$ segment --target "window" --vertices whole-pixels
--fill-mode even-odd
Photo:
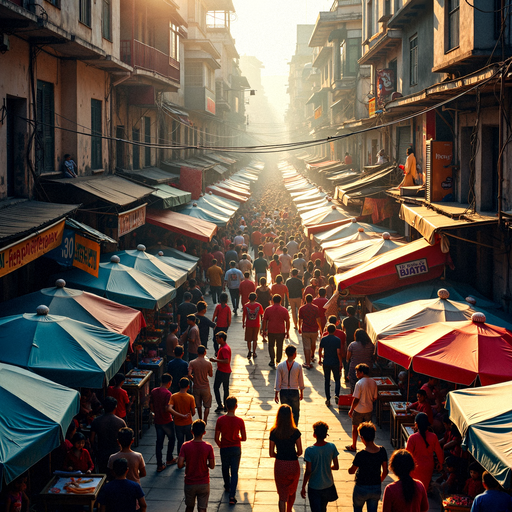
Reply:
[[[60,0],[47,0],[47,2],[56,7],[59,8],[61,7],[61,3]]]
[[[373,10],[372,1],[370,0],[367,3],[367,29],[366,38],[367,40],[371,38],[373,34]]]
[[[110,40],[112,39],[111,28],[111,0],[102,0],[102,34],[103,38]]]
[[[145,139],[144,141],[146,145],[145,148],[145,166],[151,166],[151,147],[149,146],[151,143],[151,118],[146,116],[144,118],[144,131]]]
[[[417,34],[410,39],[410,85],[413,86],[418,84],[418,41]]]
[[[55,172],[55,167],[54,163],[55,153],[54,120],[54,93],[53,84],[38,80],[37,83],[37,108],[36,131],[36,168],[38,172],[43,173]]]
[[[99,169],[103,168],[102,161],[102,102],[99,100],[91,99],[91,169]]]
[[[351,38],[342,42],[341,47],[342,73],[342,76],[354,76],[357,74],[358,66],[358,61],[361,55],[361,40],[358,38]]]
[[[203,63],[191,62],[187,64],[185,70],[185,85],[191,87],[201,87],[204,85],[203,78]]]
[[[140,169],[140,146],[137,144],[132,144],[132,157],[133,161],[132,166],[133,169]],[[132,128],[132,142],[136,143],[140,142],[140,130],[136,128]]]
[[[180,60],[180,42],[179,27],[170,21],[170,43],[169,56],[177,62],[181,61]]]
[[[448,51],[459,46],[459,0],[448,0],[447,4],[448,6]]]
[[[84,24],[88,26],[91,26],[91,0],[79,0],[79,21]]]
[[[207,11],[206,18],[207,28],[225,28],[229,29],[230,25],[229,12],[225,11]]]

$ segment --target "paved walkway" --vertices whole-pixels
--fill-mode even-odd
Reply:
[[[274,401],[274,388],[275,371],[268,366],[269,358],[266,345],[259,341],[257,361],[246,359],[247,350],[243,335],[242,318],[233,316],[233,321],[228,333],[228,341],[233,353],[230,393],[238,398],[238,413],[245,421],[248,438],[243,445],[236,506],[229,506],[228,494],[224,493],[219,451],[214,442],[214,428],[218,415],[213,412],[216,406],[214,399],[205,437],[214,447],[217,467],[210,474],[212,483],[208,511],[265,512],[277,509],[278,498],[273,477],[274,460],[269,457],[269,430],[273,424],[278,406]],[[339,413],[336,407],[327,408],[325,403],[322,367],[315,366],[312,370],[304,370],[306,387],[300,411],[299,428],[302,434],[303,449],[315,443],[312,433],[312,425],[319,420],[327,422],[330,428],[328,441],[335,443],[339,451],[340,470],[333,473],[339,497],[338,501],[330,504],[328,510],[352,511],[352,494],[354,477],[346,470],[351,466],[353,454],[344,450],[345,446],[351,443],[351,424],[346,411]],[[148,512],[184,512],[184,470],[178,470],[175,465],[160,473],[156,473],[155,446],[155,429],[146,430],[137,450],[141,451],[146,461],[147,476],[141,480],[148,505]],[[376,443],[385,446],[389,457],[393,450],[389,442],[389,431],[378,428]],[[300,498],[301,476],[294,511],[304,512],[309,509],[308,501]],[[302,348],[297,331],[291,331],[291,341],[298,349],[297,361],[302,362]],[[209,306],[206,314],[211,318],[213,307],[210,297],[206,297]],[[213,355],[213,344],[210,339],[210,349],[207,355]],[[350,392],[344,386],[341,394]],[[392,482],[389,475],[384,484]],[[430,510],[439,509],[435,504]],[[359,440],[358,447],[363,447]]]

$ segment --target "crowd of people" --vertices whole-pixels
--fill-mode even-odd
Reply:
[[[300,404],[304,397],[304,374],[316,364],[323,369],[325,406],[332,407],[331,376],[334,381],[334,399],[336,406],[342,392],[341,379],[351,388],[352,402],[348,413],[352,423],[352,443],[344,449],[356,453],[348,472],[356,476],[352,499],[354,511],[375,512],[382,497],[384,512],[425,512],[429,507],[427,492],[437,489],[443,494],[463,492],[475,499],[473,511],[512,511],[512,499],[499,490],[494,478],[474,463],[469,466],[460,435],[445,415],[436,378],[417,388],[417,401],[409,406],[415,415],[416,431],[409,439],[405,449],[395,451],[389,459],[385,447],[375,444],[376,426],[371,422],[378,385],[370,377],[376,349],[359,321],[354,304],[342,309],[336,300],[333,270],[327,263],[320,248],[305,237],[296,210],[283,185],[270,175],[260,178],[265,185],[256,188],[250,200],[241,206],[229,227],[218,232],[210,243],[190,243],[178,238],[175,247],[200,257],[196,277],[179,289],[175,323],[170,324],[164,347],[169,363],[159,385],[151,391],[150,404],[156,431],[156,471],[160,473],[173,464],[184,470],[186,512],[207,510],[209,494],[209,473],[216,463],[212,445],[203,439],[214,397],[216,402],[215,444],[219,447],[224,488],[234,506],[243,444],[247,438],[244,420],[237,415],[237,398],[230,393],[232,351],[228,342],[233,318],[241,315],[248,360],[266,356],[258,348],[265,345],[274,381],[275,402],[280,405],[269,438],[269,456],[275,459],[274,473],[280,512],[292,512],[301,473],[299,458],[304,452],[305,470],[299,495],[308,498],[312,512],[326,512],[327,504],[339,499],[332,472],[340,470],[338,446],[327,441],[329,426],[322,420],[313,425],[314,444],[303,450],[299,426]],[[147,510],[139,480],[147,474],[143,456],[131,449],[135,433],[124,423],[132,403],[123,387],[124,375],[118,373],[103,403],[103,412],[91,425],[91,445],[94,449],[97,469],[112,476],[97,500],[105,512]],[[94,471],[94,465],[82,434],[69,431],[64,470]],[[291,328],[296,331],[302,343],[302,364],[296,361],[297,347],[289,341]],[[381,492],[389,468],[398,478]],[[215,307],[210,317],[205,297],[209,294]],[[440,478],[431,482],[436,469]],[[364,448],[357,452],[358,439]],[[213,397],[209,380],[213,377]]]

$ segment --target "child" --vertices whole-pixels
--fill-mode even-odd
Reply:
[[[225,404],[227,408],[227,414],[218,418],[215,429],[215,442],[219,446],[222,465],[222,472],[225,491],[229,493],[229,505],[235,505],[237,501],[235,496],[238,479],[238,471],[241,455],[241,442],[245,442],[247,438],[244,420],[234,415],[237,408],[237,401],[236,397],[231,396],[226,399]]]
[[[469,466],[470,478],[466,482],[463,491],[464,494],[474,499],[477,495],[482,494],[485,490],[482,481],[482,475],[483,471],[481,467],[478,463],[474,462]]]
[[[142,454],[131,450],[131,446],[134,441],[134,434],[133,429],[126,427],[120,429],[117,435],[117,440],[121,450],[118,452],[110,456],[107,466],[111,471],[113,467],[113,464],[117,459],[124,458],[128,461],[128,470],[127,479],[140,484],[140,478],[145,477],[146,473],[145,463]]]
[[[147,506],[144,496],[144,493],[140,485],[127,479],[128,469],[128,460],[121,458],[114,461],[113,468],[115,479],[104,486],[101,490],[98,496],[97,502],[100,506],[100,512],[113,512],[120,511],[127,512],[146,512]],[[137,502],[140,508],[137,511]]]
[[[339,466],[338,457],[339,453],[334,443],[329,443],[325,441],[328,434],[328,425],[320,420],[313,425],[313,435],[317,442],[312,446],[307,448],[304,455],[304,459],[306,466],[301,492],[302,499],[306,499],[306,486],[309,482],[308,491],[310,506],[312,511],[326,512],[328,502],[337,501],[337,494],[332,474],[332,470],[338,470]]]
[[[433,421],[433,413],[432,408],[430,404],[427,399],[427,394],[425,390],[419,389],[417,392],[417,402],[411,404],[407,409],[408,413],[409,411],[416,415],[421,412],[425,413],[427,415],[430,425]]]
[[[439,478],[433,486],[438,488],[443,494],[457,494],[461,489],[460,464],[460,460],[456,457],[450,456],[445,459],[446,472],[443,476]]]
[[[92,473],[94,466],[88,450],[84,448],[86,439],[82,433],[75,433],[71,440],[73,447],[68,452],[64,464],[64,469],[71,472],[76,472],[80,471],[83,473]]]
[[[209,469],[214,469],[215,465],[215,459],[212,445],[203,441],[206,425],[203,420],[195,420],[192,426],[193,440],[184,443],[179,453],[178,464],[179,469],[185,468],[185,503],[187,511],[193,511],[197,497],[198,510],[206,511],[210,492],[210,482]]]
[[[122,373],[117,373],[114,377],[114,381],[115,385],[108,388],[108,396],[114,397],[117,401],[117,406],[115,411],[115,415],[122,419],[126,418],[127,414],[130,410],[132,404],[135,397],[134,396],[130,399],[127,392],[122,387],[125,381],[125,375]]]
[[[6,505],[5,512],[22,512],[22,510],[29,511],[29,500],[27,495],[25,491],[27,487],[26,482],[28,477],[21,475],[16,479],[12,482],[11,482],[7,488]]]

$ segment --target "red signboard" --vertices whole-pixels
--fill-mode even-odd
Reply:
[[[146,204],[141,206],[133,209],[126,212],[119,213],[118,220],[118,237],[122,236],[144,225],[145,224],[146,208]]]
[[[203,178],[202,174],[202,170],[188,167],[180,167],[180,179],[179,188],[188,192],[191,192],[192,196],[192,199],[198,199],[202,191],[202,182]]]
[[[216,112],[216,109],[215,100],[211,98],[207,97],[207,103],[206,107],[207,111],[213,114],[217,113]]]

